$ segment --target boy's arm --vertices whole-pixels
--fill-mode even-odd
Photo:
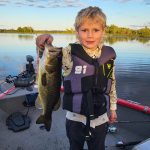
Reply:
[[[115,67],[113,68],[112,79],[112,83],[109,95],[110,97],[110,122],[115,122],[117,118],[116,109],[117,111],[117,101],[116,86],[115,71]]]
[[[63,76],[68,76],[71,72],[73,64],[71,56],[71,46],[70,45],[68,46],[64,48],[63,47],[62,54],[63,52],[62,62]]]
[[[109,96],[110,96],[110,110],[116,110],[117,108],[117,100],[116,89],[116,85],[115,72],[115,67],[113,68],[112,79],[112,83]]]
[[[65,48],[64,47],[62,51],[63,55],[62,60],[63,76],[65,76],[69,75],[72,69],[73,63],[71,57],[71,47],[69,44],[69,46]],[[40,49],[44,51],[45,47],[45,43],[50,44],[52,44],[53,40],[53,37],[51,35],[47,34],[41,34],[43,35],[39,35],[36,39],[36,46],[40,48]],[[38,59],[37,61],[37,66],[38,64]],[[37,53],[39,53],[38,50]],[[38,70],[38,67],[37,68]]]

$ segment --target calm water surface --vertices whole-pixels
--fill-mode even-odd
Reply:
[[[117,54],[116,65],[117,92],[119,98],[130,99],[138,101],[146,105],[150,105],[150,40],[146,39],[136,39],[114,38],[110,38],[105,41],[106,45],[112,46],[115,50]],[[10,75],[18,75],[22,71],[23,71],[27,62],[26,59],[26,55],[32,55],[36,60],[36,50],[35,41],[36,35],[24,34],[0,34],[0,78]],[[74,35],[53,34],[54,40],[53,45],[65,47],[68,43],[76,41],[76,39]]]

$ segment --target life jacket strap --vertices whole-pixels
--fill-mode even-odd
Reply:
[[[90,121],[94,119],[95,119],[94,112],[94,106],[92,94],[92,90],[90,90],[86,93],[87,107],[87,111],[86,120],[85,135],[85,140],[90,140],[92,136],[92,131],[90,129]]]

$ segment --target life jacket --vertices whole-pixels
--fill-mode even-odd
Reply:
[[[80,114],[87,116],[89,116],[93,119],[103,114],[107,111],[107,104],[106,95],[108,95],[111,87],[111,80],[114,63],[114,58],[115,60],[116,54],[112,47],[107,46],[103,46],[101,55],[98,59],[94,59],[89,56],[82,47],[81,45],[77,44],[71,44],[71,54],[73,62],[73,67],[71,72],[68,76],[64,77],[64,83],[63,81],[64,86],[63,107],[63,109]]]

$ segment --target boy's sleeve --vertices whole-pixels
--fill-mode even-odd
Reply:
[[[110,97],[110,110],[116,110],[117,108],[117,98],[116,89],[116,85],[115,72],[115,67],[114,65],[112,76],[112,83],[109,95]]]
[[[64,48],[63,47],[62,54],[63,52],[62,62],[63,76],[68,76],[70,73],[72,69],[73,63],[71,55],[71,46],[70,45],[68,46]]]

